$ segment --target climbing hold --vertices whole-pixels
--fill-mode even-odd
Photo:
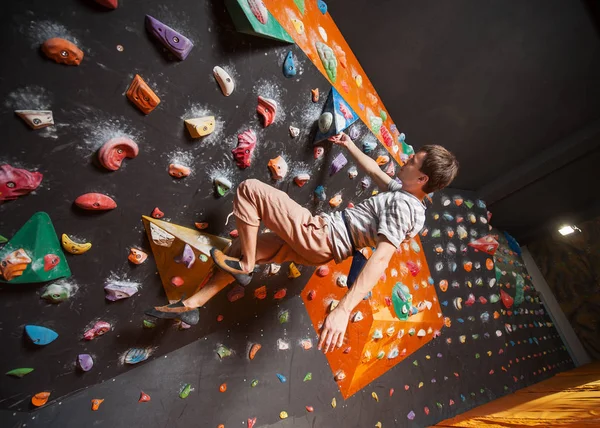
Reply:
[[[179,396],[180,398],[184,399],[188,397],[189,395],[193,390],[191,384],[185,384],[180,391]]]
[[[37,189],[43,178],[43,174],[36,171],[31,172],[24,169],[14,168],[10,165],[4,164],[0,166],[0,202],[10,200],[14,200],[21,196],[25,195]]]
[[[393,178],[395,175],[395,166],[394,162],[390,162],[386,168],[385,171],[385,173],[389,176]]]
[[[184,283],[184,279],[178,276],[173,276],[170,281],[173,286],[175,287],[179,287],[183,285]]]
[[[193,47],[193,43],[188,38],[149,15],[146,15],[145,23],[147,31],[151,33],[154,37],[176,57],[180,60],[185,60]]]
[[[4,244],[4,243],[8,242],[8,239],[5,237],[1,235],[0,236],[0,244]]]
[[[294,77],[297,73],[296,67],[295,65],[292,51],[289,51],[286,56],[283,65],[283,73],[285,77],[289,78]]]
[[[41,297],[47,300],[52,303],[59,303],[64,301],[71,297],[71,291],[72,287],[62,282],[59,282],[48,285]]]
[[[377,144],[375,141],[365,140],[362,145],[363,149],[363,152],[367,154],[370,153],[376,148]]]
[[[219,345],[216,351],[216,352],[220,359],[231,356],[233,352],[232,351],[232,350],[228,348],[223,345]]]
[[[294,181],[299,187],[303,187],[310,179],[310,175],[306,173],[300,173],[294,177]]]
[[[80,196],[74,201],[75,205],[82,209],[96,211],[111,210],[117,207],[116,202],[110,197],[106,195],[98,193],[87,193]]]
[[[382,125],[380,128],[380,132],[384,143],[387,147],[392,147],[394,144],[394,140],[392,135],[391,134],[385,126],[386,125]]]
[[[263,126],[267,127],[272,124],[276,117],[277,112],[278,108],[276,101],[272,99],[259,96],[258,97],[257,113],[261,115],[263,119]]]
[[[307,295],[307,299],[311,301],[315,299],[316,295],[316,291],[314,290],[310,290]]]
[[[99,321],[95,323],[93,327],[85,332],[83,336],[85,340],[91,340],[96,337],[103,335],[111,329],[111,325],[108,323],[104,321]]]
[[[226,392],[227,388],[227,384],[225,383],[224,383],[219,386],[219,391],[222,393]]]
[[[93,360],[92,356],[88,354],[79,354],[77,358],[77,364],[80,369],[85,372],[90,371],[92,368],[94,363]]]
[[[317,88],[313,89],[311,89],[311,93],[312,101],[315,103],[319,101],[319,89]]]
[[[156,323],[153,321],[147,320],[143,320],[143,328],[150,329],[154,328],[156,327]]]
[[[507,293],[503,290],[501,288],[500,293],[500,294],[502,302],[506,309],[508,309],[512,307],[514,303],[514,299]]]
[[[281,265],[280,264],[272,263],[270,264],[269,265],[268,272],[269,276],[271,276],[275,275],[280,271],[281,267]]]
[[[323,112],[319,118],[318,121],[318,126],[321,133],[326,134],[329,130],[331,127],[333,123],[333,116],[331,112]]]
[[[114,301],[123,299],[131,297],[139,291],[138,284],[131,282],[126,282],[116,281],[111,283],[109,282],[104,288],[106,293],[105,298],[110,301]]]
[[[175,178],[183,178],[189,176],[191,173],[191,169],[188,167],[184,165],[178,164],[170,164],[169,167],[168,171],[171,176]]]
[[[258,381],[257,379],[253,379],[251,382],[251,387],[253,387],[253,388],[257,386],[259,382]]]
[[[357,311],[352,318],[353,323],[354,322],[358,322],[364,319],[364,317],[361,311]]]
[[[289,266],[288,278],[295,279],[293,278],[297,278],[301,276],[301,272],[298,269],[296,265],[292,262]]]
[[[230,302],[234,302],[244,297],[245,293],[245,289],[242,285],[237,284],[228,292],[227,297]]]
[[[229,234],[231,238],[237,238],[239,237],[239,233],[237,229],[233,229],[235,230],[232,230]]]
[[[382,428],[382,424],[381,422],[377,422],[375,425],[376,428]]]
[[[390,160],[389,156],[385,155],[380,155],[382,156],[378,156],[376,160],[377,165],[382,166],[387,164]]]
[[[333,160],[331,165],[330,168],[330,176],[334,175],[347,165],[348,162],[345,156],[340,152]]]
[[[193,118],[189,119],[185,119],[184,122],[189,133],[192,138],[198,138],[206,136],[212,133],[215,129],[215,120],[214,116],[205,116],[203,117]]]
[[[281,155],[276,158],[272,159],[268,162],[268,166],[271,171],[272,178],[275,180],[280,180],[284,178],[287,174],[288,170],[288,166],[286,161]]]
[[[252,360],[254,359],[257,353],[261,348],[261,345],[257,343],[253,343],[251,347],[249,353],[249,359]]]
[[[267,294],[266,286],[261,286],[254,291],[254,295],[256,299],[262,300],[266,298]]]
[[[155,207],[152,212],[151,215],[151,217],[158,219],[163,218],[164,216],[164,212],[163,212],[157,207]]]
[[[34,344],[41,346],[47,345],[52,342],[58,338],[58,333],[48,328],[40,326],[32,325],[25,325],[25,333]]]
[[[323,15],[327,13],[327,4],[322,0],[317,0],[317,4],[318,8]]]
[[[366,176],[361,181],[361,186],[363,189],[367,189],[371,184],[371,180],[370,177]]]
[[[318,185],[314,192],[315,196],[315,198],[319,201],[324,201],[326,200],[326,196],[324,187],[322,185]]]
[[[41,47],[42,52],[50,59],[58,63],[69,65],[78,66],[83,59],[84,55],[83,51],[78,48],[74,43],[62,38],[50,38],[43,43]]]
[[[192,248],[187,242],[184,246],[182,253],[180,256],[174,258],[174,262],[183,264],[187,267],[185,268],[191,269],[195,261],[195,255]]]
[[[53,116],[52,111],[48,110],[15,110],[15,114],[16,114],[26,123],[34,130],[40,129],[49,126],[54,125]]]
[[[248,418],[247,423],[247,427],[250,428],[254,428],[254,426],[256,423],[257,418],[255,417],[253,418]]]
[[[281,383],[285,383],[287,380],[285,376],[281,374],[277,373],[276,375],[277,377]]]
[[[222,176],[221,176],[214,178],[214,183],[216,191],[219,196],[224,196],[230,190],[233,185],[230,180]]]
[[[312,373],[310,372],[308,372],[305,376],[303,380],[303,382],[306,382],[312,380]]]
[[[139,400],[137,401],[140,402],[147,402],[151,401],[151,397],[147,394],[142,391],[141,391]]]
[[[300,129],[293,126],[289,126],[289,132],[291,137],[294,138],[299,136],[300,130]]]
[[[21,378],[35,370],[32,368],[18,368],[9,371],[4,374],[16,377]]]
[[[148,254],[141,250],[134,248],[130,248],[130,252],[128,258],[129,261],[137,265],[141,264],[145,262],[148,256]]]
[[[244,169],[251,165],[251,160],[256,144],[257,140],[255,132],[252,130],[247,130],[242,133],[238,135],[238,144],[236,148],[232,149],[232,153],[238,167]]]
[[[324,148],[321,146],[317,146],[313,148],[314,155],[314,159],[318,159],[322,157],[324,153]]]
[[[358,88],[362,87],[362,84],[363,80],[361,75],[359,74],[355,74],[353,77],[356,84]]]
[[[381,339],[383,338],[383,334],[381,329],[375,329],[372,335],[372,339],[375,340]]]
[[[420,329],[417,333],[417,337],[424,337],[426,335],[426,331],[424,329]]]
[[[31,400],[32,404],[36,407],[40,407],[46,404],[48,400],[51,393],[49,392],[41,392],[34,395]]]
[[[337,76],[337,60],[333,50],[329,46],[324,43],[317,41],[315,44],[316,49],[325,70],[330,80],[335,83]]]
[[[74,241],[67,235],[63,234],[61,238],[61,242],[64,249],[68,252],[72,254],[82,254],[88,251],[92,247],[92,243],[78,243]]]
[[[283,324],[289,322],[289,311],[287,310],[283,310],[279,315],[279,320],[280,324]]]
[[[48,254],[44,256],[44,271],[48,271],[53,269],[58,265],[60,261],[60,257],[54,254]]]
[[[200,230],[204,230],[204,229],[208,228],[209,224],[206,222],[195,222],[195,227]]]
[[[95,0],[96,2],[97,3],[107,8],[115,10],[118,6],[118,0]]]
[[[132,140],[125,137],[117,137],[109,140],[102,146],[98,152],[98,157],[100,164],[108,170],[115,171],[120,168],[124,158],[135,158],[139,152],[139,146]]]
[[[291,20],[294,27],[296,31],[299,35],[303,34],[305,29],[303,22],[301,20],[292,18]]]
[[[145,114],[151,113],[158,105],[160,103],[160,99],[142,78],[142,77],[136,74],[126,93],[128,99],[140,109]]]
[[[323,265],[319,267],[316,272],[319,277],[323,277],[327,276],[330,272],[330,270],[328,266],[327,265]]]
[[[358,174],[358,171],[356,167],[352,166],[353,167],[349,168],[348,173],[350,179],[354,179]]]
[[[346,288],[348,286],[347,282],[348,278],[346,275],[339,275],[336,280],[336,284],[340,287]]]
[[[371,396],[372,396],[373,399],[377,402],[379,402],[379,400],[378,396],[376,392],[372,392]]]
[[[311,406],[305,406],[306,410],[309,412],[314,412],[314,408]]]
[[[371,116],[369,119],[370,127],[374,134],[379,134],[380,131],[383,123],[382,122],[381,118],[377,116]]]
[[[326,42],[327,42],[328,38],[328,36],[326,32],[323,28],[319,26],[318,29],[318,31],[322,39]]]
[[[125,363],[130,364],[136,364],[144,361],[149,357],[150,353],[150,349],[140,348],[130,348],[125,355],[124,359]]]
[[[336,408],[337,405],[336,398],[334,397],[331,402],[331,406],[332,408]]]
[[[340,370],[335,374],[334,378],[336,381],[340,381],[345,379],[346,378],[346,374],[341,370]]]
[[[329,200],[329,205],[333,208],[337,207],[338,206],[342,203],[342,199],[341,195],[338,194]]]
[[[225,70],[219,66],[215,66],[213,69],[213,74],[224,96],[230,96],[233,92],[235,88],[235,83],[229,73]]]
[[[0,277],[6,281],[10,281],[15,278],[22,276],[24,272],[32,261],[23,248],[21,248],[6,255],[0,262]]]

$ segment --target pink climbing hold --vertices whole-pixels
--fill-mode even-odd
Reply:
[[[330,270],[328,266],[326,265],[321,265],[317,270],[317,274],[319,277],[323,277],[327,276],[330,272]]]
[[[394,142],[393,137],[384,124],[382,127],[381,125],[380,131],[384,144],[388,147],[392,147]]]
[[[236,148],[232,149],[232,153],[238,167],[244,169],[251,165],[251,159],[256,145],[257,139],[255,132],[252,130],[247,130],[242,133],[238,135],[238,144]]]
[[[163,212],[157,207],[155,207],[150,216],[156,219],[159,219],[164,217],[164,212]]]
[[[278,107],[275,100],[259,96],[258,99],[257,112],[261,115],[263,119],[263,123],[264,127],[267,127],[273,123],[275,119],[277,112]]]
[[[181,277],[177,276],[173,276],[171,279],[171,284],[175,287],[179,287],[183,285],[184,284],[184,280]]]

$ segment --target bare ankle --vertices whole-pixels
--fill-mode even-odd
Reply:
[[[241,267],[244,272],[251,273],[254,269],[254,263],[250,264],[247,262],[243,260],[239,262]]]

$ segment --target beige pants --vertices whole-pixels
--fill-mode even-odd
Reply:
[[[333,254],[329,236],[329,231],[325,221],[322,217],[312,215],[310,211],[294,201],[285,193],[258,180],[248,179],[239,184],[233,206],[233,214],[248,225],[259,226],[261,222],[273,232],[258,234],[257,247],[257,264],[278,263],[289,261],[304,265],[322,265],[333,259]],[[228,253],[233,256],[239,256],[239,244],[236,240]]]

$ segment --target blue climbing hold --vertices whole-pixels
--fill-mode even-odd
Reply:
[[[287,380],[285,376],[281,374],[277,373],[276,375],[280,381],[281,383],[285,383]]]
[[[283,73],[285,77],[290,78],[296,75],[297,74],[297,70],[295,65],[293,56],[292,51],[289,51],[286,56],[283,65]]]
[[[448,301],[446,300],[447,301],[443,301],[440,303],[444,306],[448,306]]]
[[[327,12],[327,4],[322,0],[317,0],[317,5],[319,9],[322,14],[326,14]]]
[[[362,143],[363,148],[363,152],[367,154],[370,153],[376,148],[377,144],[375,141],[363,141],[363,145]]]
[[[315,196],[316,199],[320,201],[324,201],[326,200],[326,196],[324,187],[322,185],[318,185],[314,192]]]
[[[25,331],[27,335],[34,344],[42,346],[46,345],[54,341],[58,337],[58,333],[48,328],[40,326],[32,325],[25,325]]]
[[[149,357],[150,353],[148,349],[138,348],[130,348],[125,357],[125,362],[128,364],[136,364],[140,362],[144,361]]]

